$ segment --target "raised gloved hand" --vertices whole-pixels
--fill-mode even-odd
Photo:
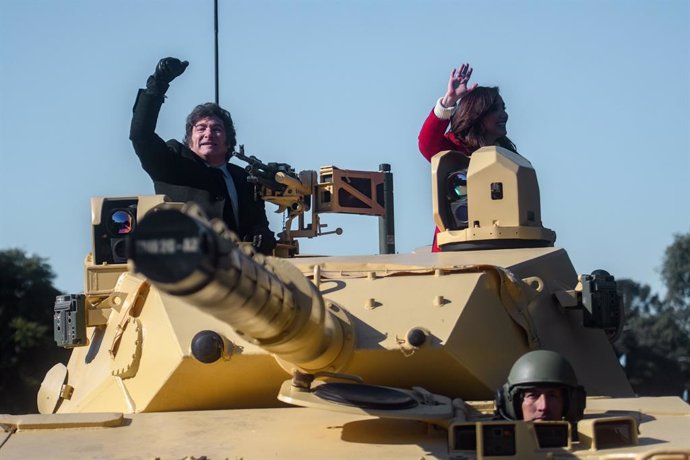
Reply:
[[[168,83],[168,84],[177,77],[183,73],[189,64],[189,61],[181,61],[176,58],[168,57],[160,60],[155,69],[153,76],[157,81]]]
[[[171,57],[166,57],[159,61],[153,74],[147,79],[147,90],[155,94],[164,95],[168,88],[171,81],[183,73],[189,64],[189,61],[180,61],[179,59]]]

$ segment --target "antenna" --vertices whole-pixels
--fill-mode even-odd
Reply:
[[[218,41],[218,0],[214,0],[214,38],[215,44],[214,48],[215,58],[215,102],[217,106],[219,103],[219,64]]]

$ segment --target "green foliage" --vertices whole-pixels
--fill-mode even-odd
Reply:
[[[675,235],[675,241],[666,249],[662,265],[662,276],[667,288],[667,295],[662,301],[657,294],[652,295],[649,286],[640,284],[631,280],[619,280],[618,284],[626,312],[626,326],[621,336],[615,345],[618,353],[625,356],[625,370],[634,389],[639,395],[681,395],[685,389],[690,389],[690,233],[683,235]]]
[[[50,328],[47,325],[38,323],[33,321],[29,321],[21,317],[14,317],[10,323],[10,329],[14,331],[12,335],[15,345],[15,349],[24,350],[30,349],[38,346],[44,343],[44,339],[47,335]]]
[[[690,231],[686,234],[675,234],[673,243],[666,249],[661,271],[662,279],[664,280],[667,291],[666,301],[668,306],[675,309],[689,311],[690,309]]]
[[[40,257],[27,255],[20,249],[0,250],[0,412],[36,412],[35,398],[38,387],[46,371],[59,360],[65,361],[68,353],[57,348],[52,338],[53,306],[56,295],[61,294],[52,284],[54,275],[49,265]]]

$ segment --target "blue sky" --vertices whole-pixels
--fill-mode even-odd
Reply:
[[[442,95],[451,68],[467,60],[474,68],[473,81],[500,86],[509,113],[508,134],[537,170],[541,190],[543,223],[557,233],[556,245],[567,249],[579,274],[603,267],[619,278],[629,277],[661,289],[658,272],[663,252],[675,234],[690,231],[690,207],[687,202],[690,173],[690,3],[686,0],[646,1],[417,1],[397,0],[303,1],[220,1],[221,104],[232,112],[240,144],[264,161],[288,162],[300,171],[331,164],[348,169],[376,170],[381,163],[391,163],[395,179],[396,249],[404,253],[430,243],[433,231],[429,167],[416,149],[417,132],[436,99]],[[172,84],[157,126],[163,138],[182,138],[184,116],[198,103],[213,100],[213,0],[122,0],[115,2],[32,0],[0,0],[0,184],[0,248],[16,247],[47,258],[56,273],[56,288],[74,293],[83,290],[82,262],[90,247],[90,197],[149,194],[154,191],[127,138],[134,96],[161,57],[174,56],[191,61],[186,73]],[[301,242],[303,253],[372,254],[378,252],[378,221],[368,217],[324,215],[321,222],[345,229],[342,236],[329,236]],[[279,231],[281,216],[271,215],[272,228]]]

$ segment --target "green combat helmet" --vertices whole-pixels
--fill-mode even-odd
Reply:
[[[574,370],[568,361],[559,353],[548,350],[535,350],[525,354],[514,363],[511,369],[506,383],[497,391],[496,404],[496,410],[502,417],[513,420],[518,420],[523,418],[521,406],[522,402],[521,394],[522,390],[537,387],[559,386],[564,389],[564,416],[570,423],[575,423],[583,417],[586,393],[583,387],[578,384]]]

